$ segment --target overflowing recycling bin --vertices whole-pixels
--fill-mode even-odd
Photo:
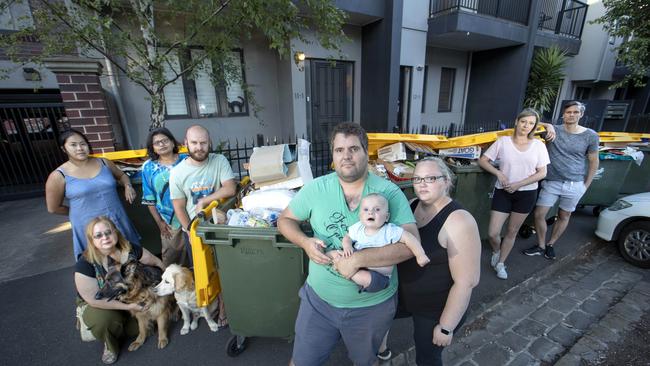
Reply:
[[[635,162],[630,167],[619,193],[623,195],[628,195],[637,193],[648,192],[650,191],[650,146],[647,144],[640,146],[634,146],[634,148],[643,153],[643,159],[640,165]]]
[[[612,154],[600,152],[599,156],[600,162],[597,174],[595,175],[591,184],[579,202],[579,205],[586,206],[593,206],[593,214],[598,215],[602,209],[609,206],[614,203],[617,199],[627,175],[633,160],[631,156],[612,156]]]
[[[447,164],[455,176],[454,185],[450,196],[460,203],[467,211],[471,213],[478,225],[481,240],[487,240],[488,234],[491,206],[492,199],[496,177],[475,164],[465,165],[451,165]]]
[[[298,292],[307,277],[308,259],[303,250],[284,238],[275,227],[239,227],[215,224],[205,220],[196,227],[196,232],[203,245],[211,247],[221,286],[222,296],[228,316],[230,331],[233,335],[228,344],[226,353],[230,356],[238,356],[246,347],[248,337],[276,337],[291,340],[294,334],[294,326],[300,302]]]

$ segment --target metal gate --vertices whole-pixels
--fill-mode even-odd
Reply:
[[[18,104],[0,104],[0,201],[29,197],[42,194],[44,190],[44,184],[50,172],[66,160],[65,155],[58,146],[57,139],[61,130],[68,127],[65,111],[62,103],[22,103]]]

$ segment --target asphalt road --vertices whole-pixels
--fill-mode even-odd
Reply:
[[[73,274],[70,232],[64,228],[65,218],[47,214],[42,197],[29,200],[0,203],[0,248],[4,254],[0,259],[0,312],[4,315],[0,320],[0,365],[82,365],[101,364],[102,345],[98,342],[82,343],[75,327]],[[155,337],[149,337],[143,347],[134,352],[128,352],[125,345],[118,361],[119,365],[265,365],[286,365],[291,355],[291,344],[281,339],[250,338],[246,351],[236,358],[227,357],[225,349],[231,334],[227,329],[214,333],[210,332],[205,322],[201,321],[198,329],[185,336],[180,336],[180,323],[172,323],[169,344],[165,349],[157,350]],[[498,280],[489,266],[489,247],[484,245],[481,280],[473,295],[470,311],[476,313],[509,289],[528,278],[550,263],[542,257],[526,257],[519,252],[535,243],[533,239],[518,239],[508,264],[509,280]],[[586,209],[576,212],[567,232],[556,247],[557,256],[561,256],[590,241],[600,240],[593,235],[597,219]],[[403,352],[412,346],[410,320],[396,320],[388,343],[395,353]],[[328,365],[350,365],[345,349],[340,345],[331,356]],[[260,314],[260,321],[274,322]]]

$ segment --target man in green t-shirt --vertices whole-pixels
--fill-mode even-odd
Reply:
[[[341,123],[334,128],[330,141],[335,172],[318,178],[303,187],[284,211],[278,221],[278,229],[289,240],[304,249],[309,258],[309,274],[306,283],[300,291],[301,303],[296,323],[296,334],[291,362],[298,366],[323,364],[341,337],[355,366],[372,365],[377,363],[376,355],[384,335],[390,327],[396,307],[397,274],[394,270],[388,288],[377,292],[359,292],[359,287],[348,279],[361,267],[390,266],[414,256],[404,243],[391,244],[380,248],[370,248],[354,253],[351,258],[342,259],[343,263],[333,263],[324,252],[342,249],[342,240],[351,225],[358,221],[359,204],[362,198],[371,193],[379,193],[389,201],[390,222],[400,226],[420,239],[407,199],[399,188],[392,183],[368,172],[368,141],[366,133],[357,123]],[[315,237],[308,237],[300,230],[299,223],[309,220]]]

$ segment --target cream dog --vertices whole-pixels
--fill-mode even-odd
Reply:
[[[219,305],[218,301],[213,301],[208,307],[198,307],[197,305],[193,274],[189,269],[175,264],[170,264],[162,274],[162,281],[153,289],[158,296],[163,296],[173,294],[182,313],[183,321],[183,326],[180,332],[181,335],[186,335],[190,330],[195,330],[198,325],[198,321],[201,316],[205,318],[211,331],[216,332],[220,327],[213,317]]]

